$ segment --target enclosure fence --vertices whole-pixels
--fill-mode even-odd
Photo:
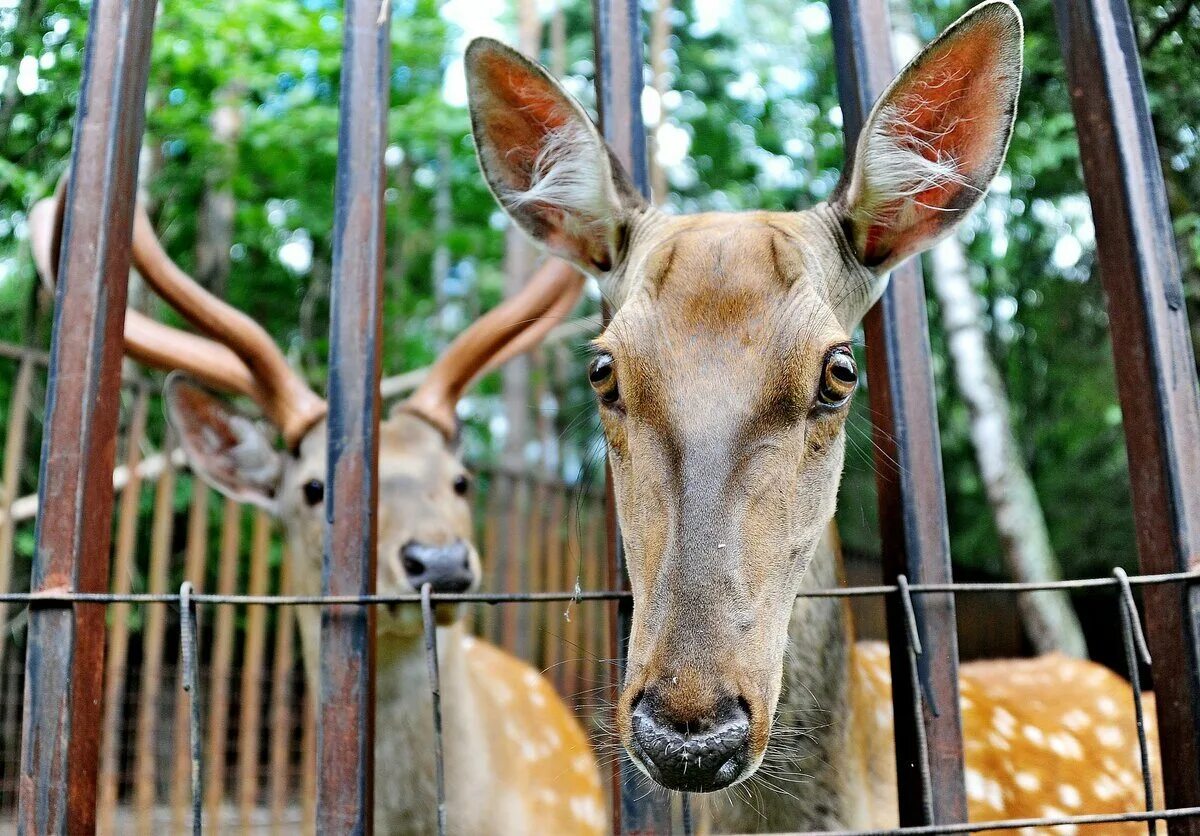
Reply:
[[[902,267],[866,323],[885,574],[882,585],[812,594],[886,597],[890,637],[900,817],[906,833],[947,833],[1125,821],[1164,822],[1172,835],[1200,833],[1200,597],[1195,562],[1200,554],[1200,402],[1164,192],[1127,0],[1056,0],[1055,7],[1096,229],[1101,275],[1107,295],[1130,464],[1142,575],[1048,584],[952,584],[923,285],[915,262]],[[95,829],[101,745],[106,607],[151,603],[147,632],[162,641],[165,606],[179,607],[187,755],[193,828],[199,831],[205,736],[197,709],[198,608],[213,608],[218,629],[233,604],[280,612],[302,604],[322,607],[322,666],[330,672],[315,700],[316,826],[321,832],[370,832],[372,822],[373,624],[376,604],[391,603],[423,607],[436,715],[438,700],[433,603],[460,600],[513,607],[574,601],[607,601],[611,628],[607,656],[619,659],[628,638],[631,610],[615,516],[606,514],[609,550],[607,589],[468,595],[375,596],[374,585],[376,478],[385,129],[390,76],[388,0],[347,0],[342,78],[330,370],[329,526],[324,594],[310,597],[200,593],[188,582],[176,593],[108,593],[112,475],[131,220],[154,9],[152,0],[97,0],[93,3],[65,219],[39,485],[37,548],[28,593],[5,593],[0,600],[28,604],[26,677],[19,787],[19,827],[29,833]],[[1154,662],[1164,785],[1163,805],[1152,795],[1144,734],[1139,737],[1148,812],[967,824],[959,709],[955,608],[958,596],[983,591],[1111,587],[1119,610],[1140,729],[1142,716],[1137,659]],[[633,0],[597,0],[594,7],[598,96],[605,136],[643,191],[647,188],[645,139],[639,116],[643,71],[640,9]],[[830,0],[848,148],[893,71],[885,0]],[[633,767],[622,761],[612,782],[613,829],[625,833],[668,832],[675,826],[668,797],[633,790]],[[1141,588],[1147,627],[1143,638],[1131,588]],[[621,665],[607,677],[615,695]],[[679,827],[693,826],[685,807]]]

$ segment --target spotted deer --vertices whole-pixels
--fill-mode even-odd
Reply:
[[[141,205],[135,211],[132,260],[145,280],[206,337],[170,328],[129,309],[124,334],[127,353],[144,364],[173,372],[164,390],[168,414],[194,471],[225,496],[264,508],[282,521],[293,558],[296,593],[321,594],[323,493],[326,480],[326,404],[294,371],[262,327],[194,282],[165,254]],[[524,662],[467,633],[459,607],[443,604],[436,607],[449,832],[457,834],[601,833],[605,820],[597,762],[579,723],[546,679]],[[475,322],[445,349],[415,392],[393,409],[380,427],[377,591],[382,594],[412,593],[428,583],[435,592],[462,592],[478,587],[481,563],[471,538],[470,477],[458,454],[455,404],[479,374],[534,346],[575,306],[584,279],[562,262],[551,260],[518,293]],[[426,834],[437,832],[432,710],[420,612],[409,606],[380,610],[377,620],[375,826],[380,833]],[[53,276],[61,201],[58,197],[38,204],[31,216],[33,250],[43,276]],[[307,688],[318,694],[320,612],[314,606],[298,610]],[[251,398],[283,440],[285,450],[275,449],[271,433],[194,381]]]
[[[613,306],[612,320],[596,341],[588,372],[606,439],[633,600],[627,671],[615,713],[616,731],[631,761],[654,782],[671,790],[705,793],[736,787],[710,808],[718,828],[736,831],[895,826],[897,806],[887,650],[855,642],[845,606],[831,597],[795,598],[802,590],[837,586],[840,572],[832,549],[820,545],[834,512],[844,453],[846,417],[859,378],[850,336],[885,287],[889,271],[949,233],[980,200],[1001,165],[1012,131],[1022,67],[1022,20],[1011,1],[992,0],[967,13],[905,68],[876,103],[831,199],[804,211],[666,215],[641,197],[583,109],[544,69],[499,42],[481,38],[469,45],[465,63],[478,162],[494,196],[515,223],[544,248],[597,278]],[[967,790],[972,820],[1134,810],[1142,805],[1129,685],[1099,665],[1049,655],[1040,659],[964,665],[961,675]],[[1110,823],[1095,832],[1123,832]]]

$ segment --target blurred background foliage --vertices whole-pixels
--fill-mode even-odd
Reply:
[[[324,382],[341,37],[340,5],[326,0],[244,0],[223,4],[168,0],[160,6],[151,71],[142,185],[161,237],[176,260],[265,325],[320,390]],[[1026,70],[1016,134],[998,184],[962,234],[983,303],[989,346],[1009,394],[1018,444],[1042,503],[1053,544],[1068,577],[1103,574],[1115,565],[1136,566],[1126,460],[1092,229],[1050,0],[1021,0],[1026,22]],[[801,0],[685,0],[665,12],[672,34],[658,61],[667,82],[663,96],[648,90],[643,109],[658,135],[656,156],[670,189],[665,203],[676,211],[804,208],[829,196],[842,164],[842,138],[827,5]],[[504,0],[394,0],[393,75],[388,161],[385,374],[427,365],[443,342],[502,295],[505,223],[477,172],[463,100],[461,54],[469,35],[487,33],[514,40],[515,12]],[[68,162],[89,4],[78,0],[0,0],[0,341],[48,347],[52,313],[27,256],[25,216],[33,202],[51,192]],[[1200,342],[1200,7],[1190,0],[1132,0],[1196,341]],[[1002,575],[997,536],[970,444],[968,411],[953,387],[936,305],[930,302],[953,553],[961,568]],[[534,381],[560,442],[553,465],[567,481],[598,479],[593,411],[577,350],[555,364],[533,364]],[[847,547],[877,552],[867,397],[858,397],[839,515]],[[579,0],[540,5],[548,45],[551,16],[563,15],[567,85],[589,104],[592,66],[591,6]],[[507,429],[499,376],[493,375],[463,405],[470,456],[481,465],[494,461]],[[913,0],[898,12],[909,39],[928,40],[966,9],[968,0]],[[232,237],[211,268],[212,239],[204,220],[221,194],[232,197]],[[134,294],[137,304],[172,322],[154,299]],[[0,399],[8,401],[15,373],[0,374]],[[23,493],[36,487],[36,456],[31,456]],[[537,460],[543,439],[530,438],[525,450]],[[152,439],[162,439],[161,411],[155,409]],[[595,316],[595,293],[582,314]]]

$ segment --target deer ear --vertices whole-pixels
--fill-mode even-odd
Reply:
[[[222,400],[177,372],[168,377],[164,392],[168,419],[177,433],[190,463],[197,474],[215,489],[235,501],[253,504],[276,513],[276,494],[282,472],[281,458],[268,437],[254,420],[230,408]]]
[[[465,57],[471,119],[481,169],[495,197],[513,220],[538,243],[593,275],[608,272],[619,259],[622,231],[628,217],[646,205],[580,105],[544,69],[503,44],[487,38],[478,38],[469,45]]]
[[[929,248],[952,229],[980,201],[1002,163],[1012,133],[1022,69],[1023,28],[1020,14],[1010,0],[993,0],[971,10],[931,43],[905,68],[875,104],[861,132],[852,161],[831,203],[843,216],[857,256],[864,265],[882,273],[912,255]]]

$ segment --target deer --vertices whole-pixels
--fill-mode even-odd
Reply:
[[[848,408],[860,380],[850,337],[885,288],[890,270],[948,235],[981,200],[1003,161],[1012,133],[1022,70],[1023,22],[1011,1],[990,0],[967,12],[904,68],[876,102],[831,198],[806,210],[667,214],[643,198],[583,107],[541,66],[496,40],[480,38],[468,45],[464,64],[478,165],[499,206],[538,245],[598,280],[610,304],[612,318],[594,341],[587,369],[605,439],[633,606],[625,672],[612,722],[626,756],[655,784],[673,792],[730,792],[708,805],[714,826],[728,832],[895,827],[898,817],[888,653],[882,645],[856,642],[845,605],[832,597],[797,597],[799,592],[839,586],[840,569],[831,529],[843,465]],[[971,821],[1139,810],[1143,804],[1130,686],[1099,664],[1052,655],[1035,659],[972,663],[960,668],[966,791]],[[1139,832],[1145,824],[1104,824],[1095,833]]]
[[[308,386],[260,324],[205,290],[172,261],[160,244],[143,206],[136,204],[131,259],[147,283],[202,334],[174,329],[130,308],[125,315],[124,337],[127,354],[144,365],[171,372],[163,389],[167,414],[193,471],[224,496],[265,509],[281,521],[290,547],[297,594],[320,595],[322,586],[322,523],[326,474],[326,402]],[[601,833],[606,819],[597,763],[583,728],[546,678],[526,663],[467,632],[461,605],[441,603],[435,607],[444,735],[447,832],[455,834]],[[470,591],[480,584],[480,558],[472,540],[470,496],[472,481],[458,451],[457,403],[476,377],[537,345],[574,306],[583,290],[583,277],[561,261],[549,260],[518,292],[475,321],[440,354],[421,384],[380,423],[377,592],[386,595],[418,592],[427,584],[434,593]],[[433,718],[420,611],[400,605],[379,611],[376,630],[375,828],[380,833],[425,834],[437,832]],[[44,277],[55,276],[63,189],[39,203],[29,217],[35,263]],[[298,615],[307,688],[319,694],[320,613],[317,607],[300,607]],[[217,392],[242,394],[254,402],[271,429],[227,403]],[[282,437],[283,450],[272,444],[275,431]]]

